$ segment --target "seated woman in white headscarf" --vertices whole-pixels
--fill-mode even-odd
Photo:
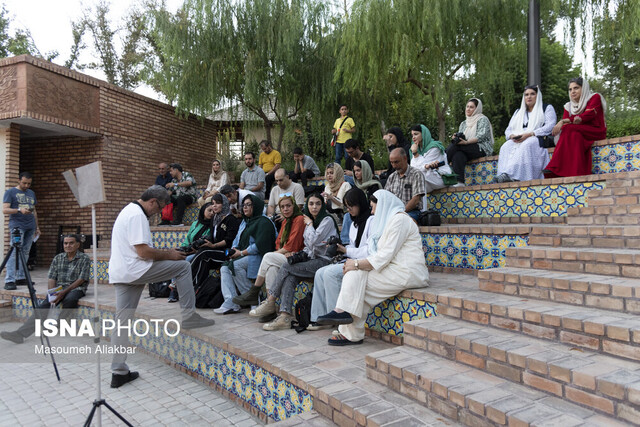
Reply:
[[[526,86],[523,95],[520,108],[513,115],[505,132],[507,140],[501,147],[499,155],[497,175],[494,181],[498,183],[516,181],[524,181],[544,178],[542,171],[549,161],[549,155],[547,149],[543,147],[540,139],[545,136],[550,135],[556,123],[556,114],[552,105],[544,105],[541,92],[537,86]]]
[[[342,345],[362,344],[365,332],[365,321],[371,308],[381,302],[397,295],[406,289],[429,286],[429,277],[419,232],[417,225],[404,211],[404,203],[387,190],[378,190],[371,199],[372,215],[371,232],[368,242],[368,258],[347,260],[343,266],[344,276],[335,309],[329,313],[316,319],[319,325],[340,324],[339,333],[329,338],[329,345],[344,346]]]

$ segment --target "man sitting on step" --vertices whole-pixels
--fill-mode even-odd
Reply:
[[[69,318],[78,306],[78,302],[86,293],[90,272],[91,261],[88,255],[79,251],[81,240],[80,235],[74,234],[64,235],[63,242],[64,252],[55,256],[51,264],[48,275],[48,288],[51,289],[62,286],[62,290],[57,293],[55,299],[51,303],[46,299],[37,306],[42,310],[42,318],[47,317],[47,312],[51,305],[62,306],[61,318]],[[35,313],[19,328],[14,332],[4,331],[0,333],[1,338],[20,344],[35,331]]]
[[[244,198],[248,195],[255,194],[248,190],[238,188],[237,190],[232,186],[230,184],[226,184],[219,189],[219,192],[225,196],[228,200],[230,205],[231,213],[235,216],[239,218],[242,216],[242,210],[239,205]]]

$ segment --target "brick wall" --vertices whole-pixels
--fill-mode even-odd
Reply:
[[[3,177],[2,186],[3,190],[16,186],[18,182],[19,168],[20,138],[20,132],[18,124],[11,124],[10,127],[0,130],[5,135],[2,135],[2,149],[5,161],[3,167]],[[8,249],[10,233],[4,232],[2,240],[2,257]],[[6,231],[9,218],[7,215],[2,215],[3,221],[0,225]]]

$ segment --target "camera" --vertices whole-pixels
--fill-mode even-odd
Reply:
[[[225,250],[225,257],[228,259],[235,254],[236,250],[232,248],[230,248]]]
[[[327,241],[327,247],[325,255],[331,258],[335,257],[338,253],[338,246],[341,242],[340,238],[336,236],[331,236]]]
[[[177,248],[181,251],[187,253],[194,251],[196,251],[202,247],[207,241],[207,239],[203,237],[200,238],[192,242],[189,246]]]
[[[305,252],[304,251],[300,251],[291,255],[287,260],[289,265],[298,264],[296,263],[304,262],[308,261],[310,259],[309,255]]]
[[[466,136],[462,132],[458,132],[453,135],[452,140],[451,139],[452,144],[456,144],[460,142],[462,140],[466,140]]]
[[[14,246],[19,246],[22,242],[22,236],[21,232],[19,228],[13,228],[11,232],[11,245]]]

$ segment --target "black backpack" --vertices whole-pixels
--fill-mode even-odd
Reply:
[[[311,322],[312,293],[310,292],[302,299],[297,302],[294,309],[295,320],[291,321],[291,327],[296,330],[297,334],[307,329]]]
[[[221,281],[220,277],[208,276],[202,283],[200,286],[195,289],[195,295],[196,299],[195,306],[198,308],[219,308],[224,301],[221,286]]]
[[[148,288],[149,286],[149,296],[155,298],[167,298],[170,294],[170,290],[169,286],[172,281],[162,281],[164,282],[149,283]]]

